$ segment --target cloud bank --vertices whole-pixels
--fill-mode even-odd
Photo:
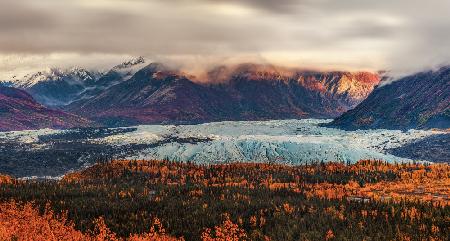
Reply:
[[[195,68],[217,62],[244,62],[254,60],[293,67],[356,70],[390,70],[398,75],[450,63],[450,16],[448,12],[450,1],[438,0],[384,0],[372,1],[348,0],[136,0],[0,0],[0,77],[27,68],[39,68],[44,65],[86,65],[103,67],[125,56],[141,55],[157,60],[178,61]]]

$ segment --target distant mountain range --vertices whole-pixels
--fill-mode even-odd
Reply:
[[[28,105],[16,105],[13,112],[9,111],[9,115],[2,114],[1,118],[4,123],[7,118],[23,120],[16,126],[21,129],[39,127],[41,123],[36,123],[37,117],[28,124],[20,113],[32,113],[34,107],[41,116],[52,112],[50,120],[58,113],[66,121],[54,126],[60,128],[76,126],[71,120],[80,122],[80,126],[92,124],[87,119],[106,126],[119,126],[160,123],[181,124],[229,120],[255,120],[299,118],[336,118],[330,126],[348,129],[385,128],[392,129],[425,128],[449,128],[449,106],[450,100],[449,67],[438,70],[415,74],[389,83],[381,82],[379,74],[364,72],[348,72],[338,71],[330,72],[310,71],[259,64],[243,64],[231,66],[221,66],[211,69],[202,80],[160,63],[147,63],[144,58],[136,58],[116,66],[104,73],[77,68],[66,70],[51,69],[26,76],[21,79],[6,81],[2,84],[26,91],[32,96],[25,96],[23,92],[16,90]],[[52,121],[44,121],[46,126],[52,126]],[[18,113],[17,118],[12,117],[10,113]]]
[[[52,110],[38,103],[27,93],[25,91],[14,88],[6,87],[0,87],[0,131],[22,130],[31,129],[51,128],[55,129],[81,127],[96,126],[93,122],[81,117],[63,112],[59,110]]]
[[[103,90],[115,84],[124,79],[131,77],[138,69],[144,67],[144,58],[136,58],[114,67],[108,72],[104,74],[97,71],[91,71],[77,67],[66,70],[52,68],[32,74],[27,75],[22,78],[7,81],[3,81],[4,85],[25,90],[32,95],[35,100],[46,106],[59,108],[69,104],[80,99],[88,98],[94,96]]]
[[[158,63],[148,63],[142,58],[136,58],[116,66],[104,74],[79,68],[74,68],[66,71],[54,69],[50,71],[36,73],[19,80],[9,81],[8,85],[28,91],[38,102],[52,108],[56,108],[88,118],[107,126],[115,126],[158,123],[192,123],[227,120],[254,120],[300,118],[333,118],[354,107],[363,100],[379,82],[379,76],[373,73],[361,72],[354,73],[346,72],[328,72],[306,71],[259,64],[242,64],[234,66],[220,66],[209,71],[205,81]]]
[[[158,123],[192,123],[227,120],[252,120],[298,118],[333,118],[353,107],[367,96],[379,81],[378,75],[367,73],[331,72],[327,73],[315,72],[300,72],[292,71],[288,73],[284,73],[271,66],[248,64],[225,70],[224,66],[210,71],[207,82],[200,82],[189,76],[161,64],[153,63],[140,70],[132,77],[106,89],[94,97],[74,102],[63,109],[81,115],[110,126]]]
[[[345,113],[333,121],[330,126],[352,130],[357,129],[373,129],[377,128],[394,129],[407,129],[450,128],[450,67],[443,67],[436,71],[428,71],[415,74],[383,85],[377,88],[360,104],[355,108]]]

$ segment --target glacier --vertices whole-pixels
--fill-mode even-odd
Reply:
[[[390,162],[407,162],[412,160],[388,154],[389,150],[442,132],[429,130],[410,130],[405,132],[398,130],[368,130],[348,131],[318,126],[322,123],[327,123],[332,120],[305,119],[301,120],[242,121],[233,121],[217,122],[194,125],[145,125],[137,126],[135,131],[93,140],[98,143],[117,145],[156,143],[162,143],[145,149],[126,157],[130,159],[163,159],[179,161],[190,161],[200,163],[253,162],[274,162],[288,164],[303,164],[318,161],[334,161],[355,162],[362,159],[383,160]],[[174,136],[185,139],[192,138],[206,141],[190,142],[160,142],[163,140]]]
[[[0,169],[13,172],[20,176],[56,176],[63,175],[65,171],[81,168],[91,165],[102,157],[126,159],[161,159],[185,162],[189,161],[204,164],[236,162],[272,162],[292,165],[323,161],[354,162],[364,159],[381,160],[392,162],[409,162],[413,160],[390,154],[389,150],[422,140],[430,136],[444,133],[436,130],[418,130],[400,131],[384,129],[349,131],[319,126],[332,120],[304,119],[300,120],[237,121],[216,122],[193,125],[143,125],[130,127],[57,130],[46,129],[8,132],[0,132],[0,160]],[[10,158],[17,159],[15,172],[7,163]],[[29,169],[30,165],[36,168]]]

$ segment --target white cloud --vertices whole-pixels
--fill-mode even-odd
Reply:
[[[191,65],[227,60],[243,61],[257,59],[291,66],[306,67],[377,70],[386,69],[398,74],[407,73],[436,65],[450,63],[450,18],[447,12],[450,7],[450,1],[438,0],[384,0],[372,1],[350,0],[240,0],[64,0],[0,0],[0,59],[4,59],[0,71],[4,73],[16,69],[30,69],[43,65],[66,65],[73,61],[72,65],[92,64],[92,66],[109,64],[124,56],[142,55],[157,59],[167,59],[199,62]],[[104,56],[97,62],[91,60],[93,56]],[[62,56],[56,61],[54,56]]]
[[[106,71],[125,60],[132,58],[132,56],[126,55],[101,54],[97,53],[81,55],[77,53],[54,53],[50,54],[12,54],[0,55],[0,80],[8,80],[15,76],[19,78],[31,73],[43,70],[50,67],[70,68],[75,66],[95,70]]]

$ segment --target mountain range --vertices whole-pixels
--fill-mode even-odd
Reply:
[[[56,108],[88,118],[107,126],[159,123],[192,123],[227,120],[254,120],[300,118],[333,118],[354,107],[366,97],[379,82],[378,74],[363,72],[324,72],[299,70],[259,64],[241,64],[233,66],[221,66],[211,69],[207,74],[206,81],[159,63],[148,63],[142,58],[136,58],[116,66],[104,74],[79,68],[74,68],[67,71],[58,70],[30,75],[21,80],[10,81],[8,85],[25,90],[46,107]]]
[[[421,72],[392,82],[383,80],[379,73],[334,71],[329,72],[304,70],[270,65],[249,63],[227,66],[218,66],[211,69],[201,78],[186,73],[178,69],[159,63],[148,63],[144,58],[140,57],[120,64],[105,72],[74,68],[67,70],[51,69],[28,75],[23,78],[3,82],[3,84],[25,91],[19,96],[24,97],[23,103],[29,103],[36,100],[32,105],[28,105],[26,112],[32,111],[34,105],[37,109],[47,108],[50,113],[58,113],[63,116],[72,116],[68,120],[82,120],[78,126],[95,123],[105,126],[123,126],[143,124],[188,124],[213,121],[321,118],[336,118],[329,126],[347,129],[385,128],[391,129],[426,128],[449,128],[449,105],[450,101],[449,66],[436,71]],[[77,126],[70,121],[60,128]],[[35,128],[37,124],[28,123],[29,128]],[[20,129],[26,128],[27,123],[23,123]],[[1,119],[6,119],[6,115],[2,114]],[[44,126],[53,126],[47,122]]]
[[[136,72],[135,68],[142,68],[144,63],[144,58],[136,58],[116,66],[109,71],[103,74],[98,71],[87,70],[83,68],[77,67],[71,68],[66,70],[62,69],[51,68],[24,76],[24,77],[7,81],[3,81],[4,85],[17,88],[22,89],[32,95],[35,100],[44,105],[50,107],[60,108],[73,102],[80,99],[89,98],[99,93],[103,90],[117,83],[121,80],[129,78]]]
[[[157,123],[192,123],[228,120],[252,120],[302,118],[333,118],[350,109],[365,98],[379,81],[378,75],[369,73],[332,72],[327,73],[317,72],[299,72],[293,71],[287,74],[279,71],[274,67],[251,64],[240,65],[230,70],[221,67],[211,70],[208,74],[209,81],[199,82],[194,78],[179,71],[158,63],[152,63],[140,70],[132,77],[106,89],[94,97],[75,102],[65,107],[67,111],[82,115],[109,126]]]

